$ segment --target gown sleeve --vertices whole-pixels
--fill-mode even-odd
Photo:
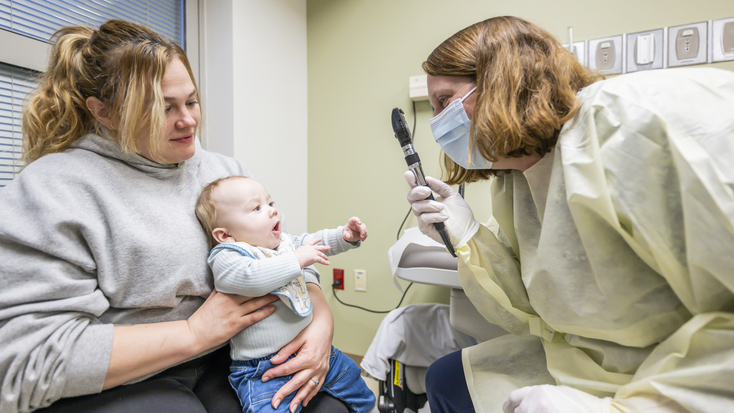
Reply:
[[[499,326],[511,333],[519,335],[528,334],[528,320],[535,314],[530,304],[521,278],[520,265],[509,247],[501,243],[492,231],[484,225],[480,225],[479,229],[472,239],[457,249],[458,263],[458,276],[464,291],[482,316],[490,322]]]

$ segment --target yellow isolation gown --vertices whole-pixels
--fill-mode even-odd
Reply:
[[[513,333],[463,350],[463,366],[476,412],[501,412],[504,399],[516,388],[537,384],[564,384],[600,397],[612,397],[612,412],[734,412],[734,137],[734,72],[709,68],[638,72],[600,81],[579,92],[580,110],[563,128],[554,151],[524,173],[517,170],[496,178],[492,187],[493,216],[500,229],[493,232],[483,225],[467,244],[459,246],[459,276],[466,293],[485,318]]]

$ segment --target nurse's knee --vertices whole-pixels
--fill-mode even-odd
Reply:
[[[440,358],[432,363],[427,370],[425,380],[425,384],[427,393],[432,394],[440,393],[442,390],[447,388],[446,384],[447,380],[451,380],[459,374],[463,380],[463,368],[462,364],[461,351],[457,351]]]

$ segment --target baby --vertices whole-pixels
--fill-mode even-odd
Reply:
[[[252,178],[234,176],[214,181],[203,189],[196,206],[196,214],[206,232],[212,247],[208,261],[213,272],[215,287],[220,292],[253,297],[276,293],[282,300],[275,302],[276,310],[272,315],[243,330],[230,340],[232,364],[229,381],[236,390],[245,412],[286,412],[295,392],[286,397],[276,408],[272,406],[272,397],[290,377],[281,377],[262,382],[262,374],[273,366],[268,360],[282,347],[294,339],[312,320],[312,305],[305,283],[319,284],[318,273],[312,264],[317,263],[328,265],[327,255],[334,255],[359,246],[367,236],[366,226],[356,217],[351,218],[345,226],[294,237],[282,232],[280,216],[264,186]],[[329,372],[324,378],[310,378],[320,389],[343,401],[351,412],[369,412],[375,402],[375,396],[362,379],[357,364],[338,350],[332,347]],[[292,412],[302,410],[299,404]]]

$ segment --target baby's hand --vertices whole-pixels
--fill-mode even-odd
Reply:
[[[359,241],[363,241],[368,237],[368,233],[365,223],[364,225],[358,217],[351,217],[343,229],[343,238],[348,242],[353,243]]]
[[[315,245],[323,239],[319,238],[310,241],[306,244],[296,249],[295,252],[297,259],[301,268],[317,263],[328,265],[330,264],[326,255],[321,251],[326,251],[330,250],[330,247],[325,245]]]

